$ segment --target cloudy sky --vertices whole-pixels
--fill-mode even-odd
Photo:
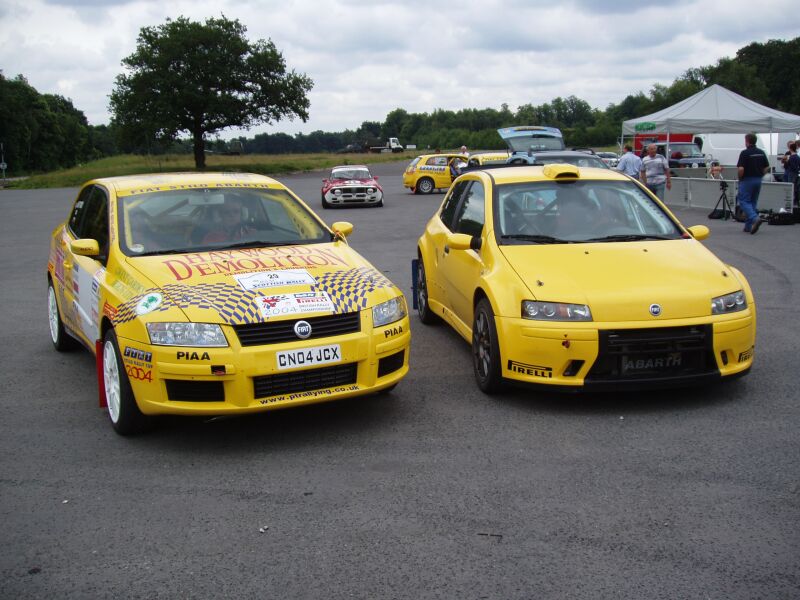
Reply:
[[[197,21],[221,15],[242,21],[251,40],[272,38],[291,68],[313,78],[309,121],[284,121],[246,133],[332,131],[357,128],[363,120],[381,120],[397,106],[412,112],[429,112],[435,109],[498,108],[505,102],[513,109],[524,103],[538,104],[573,94],[600,109],[638,91],[647,92],[654,83],[668,84],[688,68],[711,64],[751,42],[797,37],[797,19],[786,19],[786,2],[763,0],[756,6],[744,0],[663,0],[657,3],[627,0],[472,0],[425,2],[382,0],[179,0],[0,0],[0,69],[7,78],[22,73],[38,91],[68,96],[93,125],[109,122],[108,99],[122,59],[134,51],[138,30],[182,15]],[[228,130],[222,137],[240,133]]]

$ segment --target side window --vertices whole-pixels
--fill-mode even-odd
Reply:
[[[436,156],[428,159],[426,164],[432,166],[447,166],[448,162],[447,157],[440,156]]]
[[[474,237],[480,236],[482,231],[485,219],[485,196],[483,184],[475,180],[467,191],[455,223],[454,232],[467,234]]]
[[[80,237],[95,239],[98,243],[102,254],[107,253],[108,241],[109,234],[108,229],[108,200],[104,191],[98,187],[93,187],[93,190],[88,200],[84,206],[85,213],[81,227]]]
[[[95,188],[92,186],[88,186],[82,190],[74,205],[69,222],[69,228],[76,238],[82,238],[82,222],[87,208],[87,204],[90,197]]]
[[[443,205],[440,215],[440,219],[447,228],[452,230],[453,219],[460,199],[465,189],[469,183],[468,181],[461,181],[452,187]]]

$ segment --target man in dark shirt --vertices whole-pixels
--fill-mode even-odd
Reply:
[[[745,135],[746,147],[740,154],[737,164],[739,181],[738,196],[738,201],[746,217],[744,232],[754,234],[758,231],[761,221],[757,211],[757,203],[760,192],[763,176],[769,169],[768,159],[763,151],[756,147],[757,136],[752,132]]]

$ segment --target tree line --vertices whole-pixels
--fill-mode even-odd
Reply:
[[[314,83],[307,76],[287,70],[281,54],[270,41],[248,42],[244,36],[246,29],[237,20],[209,19],[204,25],[179,18],[157,27],[142,28],[135,53],[122,61],[126,71],[118,77],[111,98],[112,119],[109,125],[90,126],[83,112],[64,96],[37,92],[22,75],[7,79],[0,70],[0,141],[11,172],[48,171],[107,156],[122,154],[194,153],[198,167],[204,166],[204,150],[213,152],[278,154],[283,153],[335,152],[350,145],[362,146],[381,145],[390,137],[399,137],[403,144],[416,144],[418,148],[453,148],[465,145],[472,149],[497,149],[505,147],[495,130],[503,126],[541,124],[561,128],[568,146],[608,146],[617,142],[622,121],[666,108],[715,83],[760,103],[789,113],[800,114],[800,88],[789,75],[800,62],[800,38],[752,43],[738,50],[734,58],[722,58],[712,65],[689,69],[667,86],[656,84],[647,93],[638,92],[599,110],[573,95],[537,105],[526,103],[513,110],[505,103],[498,108],[449,110],[415,113],[397,107],[381,121],[365,121],[356,129],[337,132],[314,131],[308,134],[265,133],[223,141],[218,134],[229,127],[273,122],[285,117],[307,119],[309,103],[306,95]],[[225,46],[224,56],[239,58],[216,67],[217,47]],[[221,89],[215,74],[219,67],[227,74],[225,89]],[[165,48],[175,48],[176,57],[165,59]],[[171,94],[159,94],[158,89],[171,89]]]

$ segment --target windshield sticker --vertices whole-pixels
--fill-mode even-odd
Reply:
[[[264,272],[260,272],[252,274],[240,274],[234,275],[234,278],[243,290],[248,291],[282,286],[303,285],[312,285],[316,283],[316,279],[305,269],[289,269]]]
[[[330,297],[326,292],[310,292],[306,293],[286,294],[258,297],[257,302],[263,318],[268,318],[293,314],[321,312],[333,313],[334,307]]]

